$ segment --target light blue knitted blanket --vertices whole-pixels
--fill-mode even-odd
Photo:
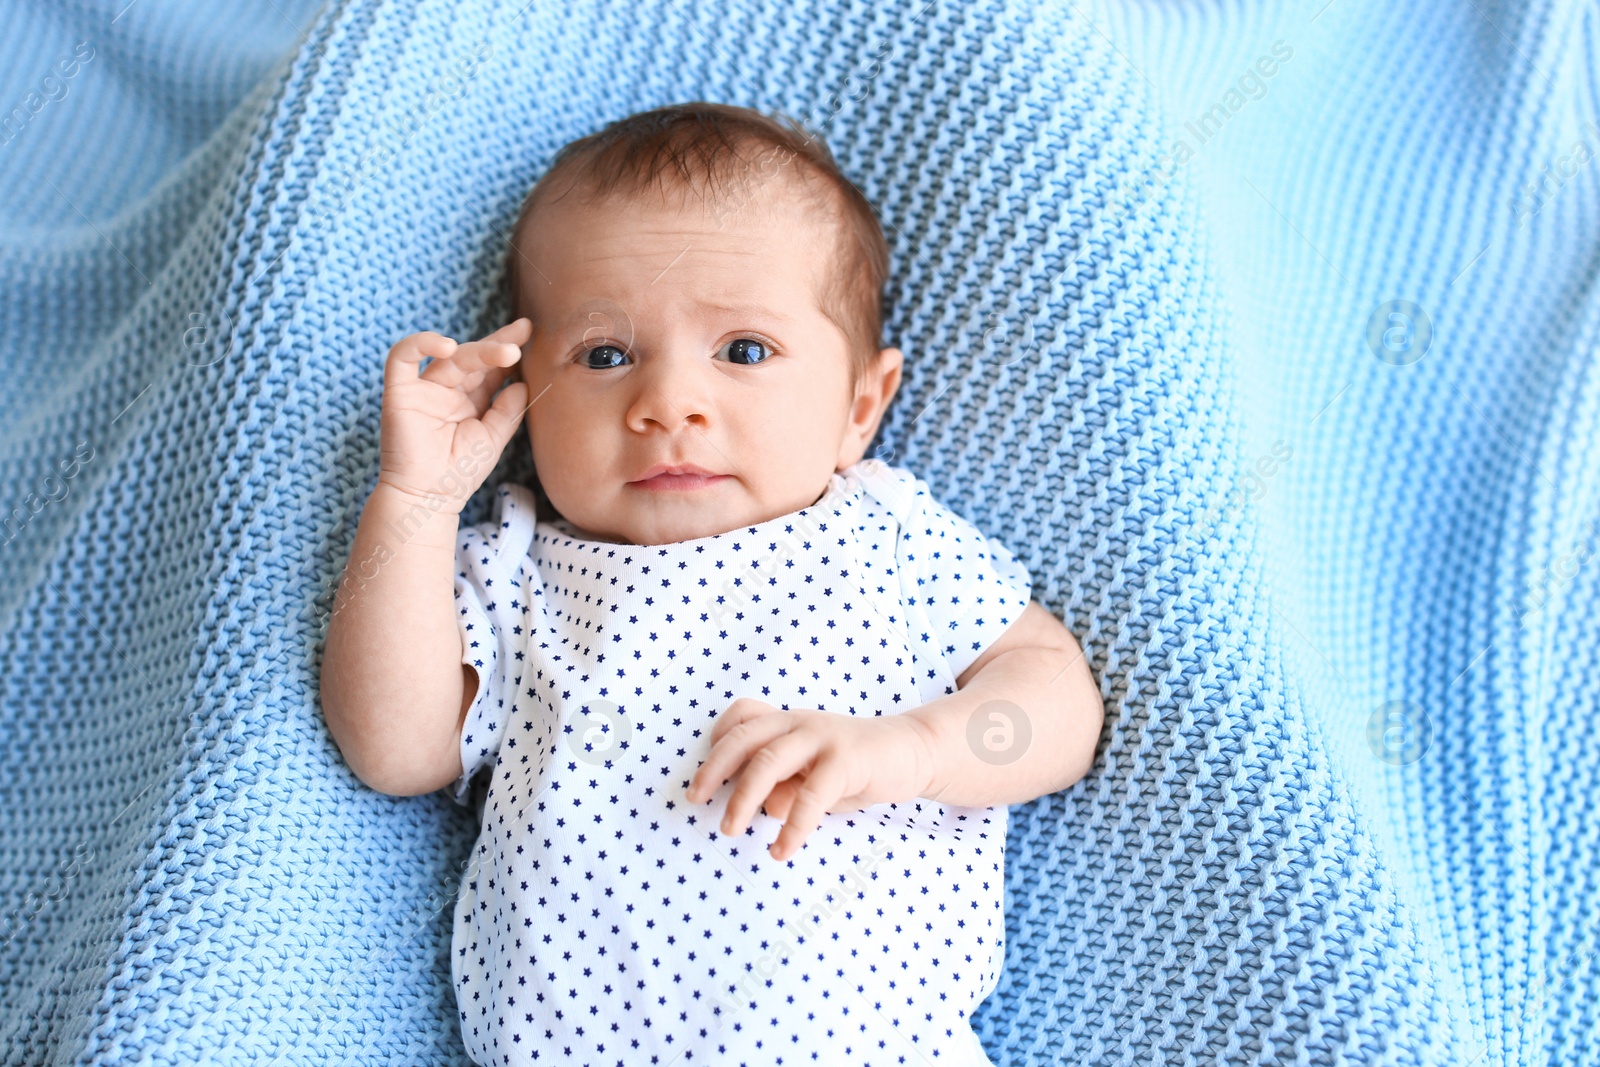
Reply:
[[[522,0],[332,0],[323,12],[281,0],[244,11],[172,0],[0,4],[0,796],[0,1062],[6,1064],[463,1063],[449,978],[450,905],[476,826],[446,795],[390,799],[358,783],[328,737],[317,702],[317,669],[330,600],[375,470],[382,358],[395,338],[423,328],[467,338],[500,324],[504,237],[522,195],[561,144],[627,112],[697,97],[786,110],[818,128],[882,215],[893,255],[888,336],[907,352],[905,379],[878,446],[1028,565],[1038,597],[1080,636],[1106,699],[1107,726],[1092,774],[1069,791],[1013,808],[1006,870],[1007,968],[974,1024],[998,1064],[1574,1064],[1597,1061],[1600,816],[1596,816],[1600,471],[1596,8],[1568,0],[1063,3],[1025,0],[527,4]],[[494,479],[527,476],[520,444]]]

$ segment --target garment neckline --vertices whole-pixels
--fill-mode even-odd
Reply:
[[[543,529],[547,545],[558,545],[592,552],[600,549],[615,550],[658,550],[663,554],[670,550],[696,550],[731,539],[754,535],[809,519],[822,524],[822,513],[847,505],[853,496],[843,475],[835,470],[818,500],[806,507],[754,524],[736,527],[730,530],[686,540],[647,545],[588,539],[576,536],[564,519],[541,519],[536,522],[536,529]]]

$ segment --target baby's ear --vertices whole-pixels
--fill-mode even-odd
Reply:
[[[858,380],[849,413],[849,418],[836,460],[836,469],[841,470],[859,461],[877,432],[880,423],[900,384],[903,355],[898,348],[884,348],[863,370]]]
[[[857,386],[855,404],[852,411],[852,421],[861,423],[865,429],[864,441],[869,441],[876,431],[878,423],[897,393],[902,374],[903,354],[898,348],[889,347],[880,350],[876,357],[863,372]]]
[[[884,408],[886,409],[896,393],[901,382],[904,357],[902,351],[895,346],[881,349],[878,358],[884,366],[885,381],[884,392]]]

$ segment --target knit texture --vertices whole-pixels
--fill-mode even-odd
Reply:
[[[352,776],[325,730],[316,683],[331,596],[376,472],[382,358],[396,338],[421,328],[472,338],[501,323],[505,237],[522,195],[562,144],[628,112],[699,97],[785,111],[810,121],[881,213],[893,255],[886,336],[907,352],[904,382],[875,445],[1026,564],[1038,598],[1078,635],[1101,687],[1108,719],[1093,771],[1072,789],[1011,809],[1006,866],[1007,966],[973,1024],[996,1064],[1573,1064],[1597,1043],[1596,617],[1600,505],[1593,237],[1600,163],[1573,161],[1595,113],[1595,14],[1578,2],[1100,4],[1006,0],[899,6],[860,2],[597,3],[331,0],[319,15],[279,0],[268,14],[121,1],[8,6],[0,103],[28,117],[0,137],[0,416],[0,783],[0,1063],[464,1063],[449,980],[450,906],[477,826],[449,797],[386,798]],[[65,84],[28,100],[81,38],[96,51]],[[520,440],[490,482],[529,475]],[[1294,51],[1268,75],[1253,66],[1281,38]],[[488,517],[487,485],[462,521]]]

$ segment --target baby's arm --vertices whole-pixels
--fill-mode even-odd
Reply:
[[[446,786],[461,774],[459,732],[477,685],[472,667],[464,665],[454,606],[455,547],[461,507],[487,476],[520,422],[527,386],[514,381],[496,397],[532,328],[521,318],[480,341],[462,344],[433,333],[411,334],[392,347],[385,366],[379,479],[363,510],[350,557],[337,592],[321,669],[321,700],[329,730],[353,772],[370,787],[394,795],[417,795]],[[415,367],[427,356],[437,357],[419,376]]]
[[[755,698],[735,699],[713,725],[711,750],[685,792],[690,803],[706,803],[721,783],[737,773],[739,782],[730,796],[720,828],[727,836],[744,832],[759,808],[786,823],[768,850],[780,861],[796,853],[824,815],[921,797],[955,806],[986,807],[1022,803],[1067,787],[1081,779],[1091,767],[1104,717],[1101,695],[1075,638],[1051,612],[1032,600],[1023,613],[956,678],[957,691],[897,715],[857,716],[807,709],[783,711]]]
[[[981,807],[1022,803],[1063,789],[1083,778],[1091,767],[1104,718],[1103,701],[1078,642],[1057,617],[1033,600],[1021,616],[957,678],[957,691],[906,712],[905,717],[926,730],[934,760],[929,783],[918,795],[952,805]]]

